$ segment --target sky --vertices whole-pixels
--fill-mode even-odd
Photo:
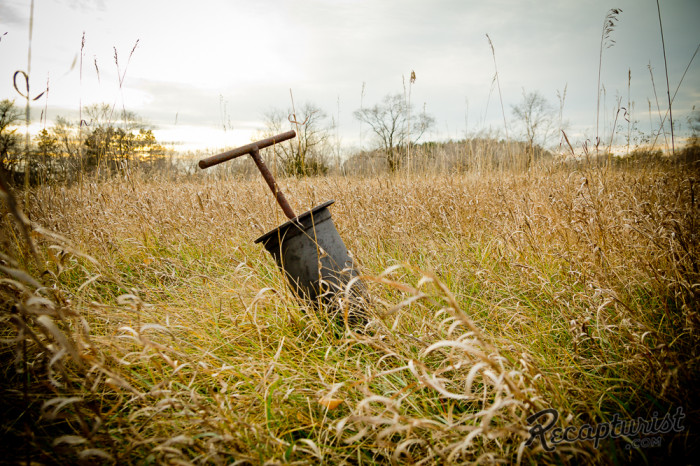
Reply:
[[[538,92],[558,110],[563,96],[562,119],[572,142],[595,138],[600,44],[604,18],[611,7],[623,10],[610,37],[616,44],[602,51],[601,82],[606,91],[601,99],[600,135],[608,138],[615,118],[618,98],[626,109],[629,94],[632,120],[641,134],[649,134],[660,126],[656,100],[663,113],[667,107],[666,78],[657,6],[653,0],[578,1],[560,0],[481,0],[296,0],[217,1],[143,0],[34,0],[29,93],[34,97],[48,86],[50,91],[33,104],[33,130],[51,124],[58,115],[77,120],[80,106],[103,102],[138,113],[152,128],[160,141],[177,143],[179,150],[216,150],[249,143],[264,126],[265,114],[276,109],[284,111],[308,102],[320,107],[337,126],[331,133],[348,150],[372,146],[371,134],[353,116],[353,111],[379,103],[384,96],[410,90],[411,104],[435,117],[435,125],[423,140],[459,139],[477,134],[505,135],[504,122],[495,75],[494,58],[486,34],[492,39],[507,128],[511,137],[522,132],[512,110],[526,92]],[[660,0],[671,95],[690,65],[672,106],[679,136],[688,134],[690,116],[700,101],[700,56],[690,62],[700,43],[700,0]],[[0,0],[0,99],[13,99],[23,107],[23,99],[13,87],[13,73],[28,70],[30,0]],[[46,122],[39,122],[42,109],[46,111]],[[412,70],[416,77],[415,84],[408,83]],[[626,122],[620,112],[617,124]]]

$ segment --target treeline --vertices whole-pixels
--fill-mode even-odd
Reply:
[[[385,149],[359,150],[341,157],[335,157],[333,148],[326,145],[327,151],[317,148],[305,150],[305,142],[286,141],[261,152],[268,166],[280,175],[297,177],[331,175],[374,176],[395,173],[456,173],[497,171],[526,171],[530,157],[528,143],[491,138],[486,135],[472,138],[454,141],[421,143],[409,148],[404,145],[393,148],[390,165]],[[229,161],[205,172],[205,174],[250,177],[260,176],[257,168],[247,157],[241,157]],[[553,163],[557,160],[553,152],[535,146],[533,152],[532,161],[533,167]],[[192,154],[193,159],[180,170],[192,174],[199,172],[194,161],[213,154]],[[391,164],[400,166],[392,170]]]
[[[270,111],[265,116],[265,128],[253,137],[259,139],[286,131],[291,127],[297,131],[297,137],[267,149],[261,153],[277,175],[299,177],[331,174],[365,176],[373,176],[391,173],[481,173],[491,171],[527,172],[536,167],[555,164],[600,166],[668,163],[673,161],[659,150],[636,149],[624,157],[614,156],[604,149],[584,150],[584,154],[575,154],[571,146],[563,144],[554,152],[544,149],[532,136],[519,141],[500,138],[498,133],[482,133],[458,141],[436,142],[422,142],[418,140],[433,120],[425,114],[409,124],[408,109],[397,95],[355,114],[366,125],[365,132],[372,135],[371,149],[358,149],[350,153],[342,152],[334,121],[315,105],[308,103],[300,106],[296,113],[291,109]],[[177,155],[171,150],[166,150],[156,139],[151,129],[131,111],[117,111],[106,103],[84,107],[81,123],[58,117],[52,127],[43,129],[27,142],[22,127],[24,115],[10,100],[2,100],[0,104],[0,168],[8,180],[18,185],[54,182],[71,183],[84,177],[92,179],[136,172],[170,177],[234,175],[240,177],[258,177],[257,167],[247,158],[237,158],[203,173],[196,165],[196,161],[212,153]],[[695,131],[684,149],[676,152],[674,160],[695,163],[698,159],[698,139]]]
[[[443,173],[482,172],[496,170],[526,171],[530,164],[538,165],[550,162],[555,158],[553,153],[538,146],[531,147],[527,142],[509,141],[485,135],[454,141],[421,143],[410,147],[403,145],[396,148],[392,162],[400,165],[400,171],[423,173]],[[391,171],[385,151],[380,149],[368,151],[360,151],[350,156],[342,165],[341,170],[347,174],[351,173],[365,175],[379,174]]]
[[[368,136],[371,149],[359,149],[350,154],[342,154],[335,120],[314,104],[308,102],[295,109],[274,109],[266,113],[264,119],[265,129],[259,132],[258,139],[266,138],[287,130],[291,127],[297,130],[297,138],[275,145],[270,151],[274,155],[268,157],[268,163],[275,163],[282,173],[292,176],[318,175],[332,173],[368,175],[409,171],[428,172],[444,172],[501,169],[525,170],[544,159],[551,159],[552,155],[537,143],[541,140],[546,141],[546,137],[541,138],[534,129],[526,141],[507,141],[490,134],[483,134],[460,141],[438,142],[419,142],[428,130],[434,126],[436,120],[424,109],[420,111],[415,110],[402,94],[388,94],[379,103],[356,110],[353,115]],[[243,161],[225,168],[231,172],[244,173],[250,172]]]
[[[136,169],[145,171],[162,170],[172,163],[165,148],[157,141],[151,129],[133,112],[116,110],[108,104],[96,104],[83,108],[84,116],[79,123],[58,116],[53,127],[43,129],[28,141],[21,130],[25,115],[9,100],[2,100],[0,104],[0,168],[11,181],[17,184],[27,183],[32,184],[51,182],[73,182],[81,176],[108,177],[127,170]]]

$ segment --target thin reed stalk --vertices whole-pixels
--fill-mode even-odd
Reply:
[[[612,47],[615,43],[611,36],[618,20],[618,15],[623,11],[617,7],[609,10],[604,19],[601,35],[599,55],[598,80],[597,89],[597,100],[596,104],[597,108],[596,113],[596,155],[598,155],[598,148],[600,141],[599,125],[600,113],[601,76],[602,72],[602,58],[604,49]]]
[[[670,92],[670,85],[669,81],[667,59],[665,45],[665,40],[663,30],[660,7],[659,1],[657,0],[657,7],[660,30],[662,46],[664,61],[666,80],[666,86],[668,102],[668,109],[670,122],[671,140],[672,153],[675,155],[675,143],[673,122],[672,109],[672,102]]]

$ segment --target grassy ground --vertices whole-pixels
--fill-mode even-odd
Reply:
[[[659,166],[616,169],[546,169],[534,173],[364,178],[338,177],[282,181],[281,185],[298,213],[333,198],[332,219],[358,263],[374,300],[371,321],[365,333],[343,328],[294,299],[270,256],[252,240],[285,221],[261,181],[207,178],[172,181],[134,177],[65,187],[44,185],[28,194],[26,229],[9,212],[3,216],[2,299],[3,433],[10,459],[65,463],[74,461],[202,463],[450,463],[500,461],[534,463],[633,463],[688,456],[698,449],[698,298],[699,218],[697,174],[687,167]],[[630,437],[566,443],[547,453],[538,440],[529,446],[527,417],[547,407],[559,411],[558,427],[596,425],[620,419],[661,417],[679,407],[684,410],[683,431],[656,435],[658,446],[638,449]],[[32,255],[25,234],[36,244],[36,259]],[[13,210],[8,196],[3,207]]]

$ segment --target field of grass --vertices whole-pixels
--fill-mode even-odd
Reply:
[[[279,182],[297,213],[333,198],[332,219],[362,272],[373,300],[370,323],[363,331],[344,327],[294,298],[269,254],[252,240],[286,220],[261,181],[211,176],[172,180],[135,176],[73,185],[35,187],[26,195],[25,218],[13,206],[25,199],[23,192],[3,199],[0,293],[2,304],[2,433],[6,460],[44,462],[302,464],[521,462],[525,464],[632,463],[688,458],[698,451],[700,242],[697,167],[672,164],[609,169],[553,167],[522,174],[492,172],[479,174],[285,179]],[[528,446],[528,416],[549,407],[559,411],[558,427],[596,425],[617,419],[660,418],[680,407],[684,411],[683,431],[660,434],[659,445],[641,449],[628,437],[562,443],[550,453],[537,441]]]

